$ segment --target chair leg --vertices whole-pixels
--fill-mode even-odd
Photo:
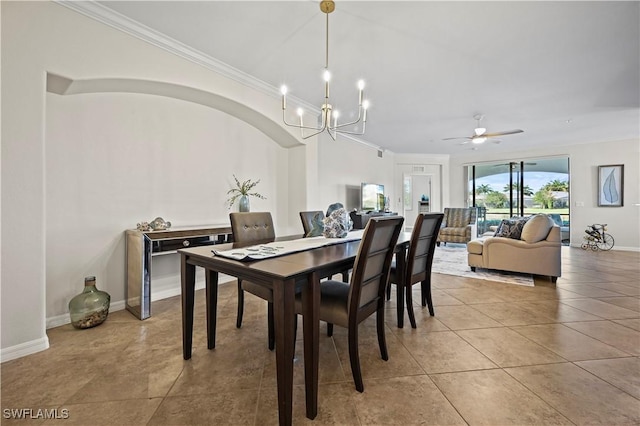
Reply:
[[[389,358],[386,343],[385,335],[384,312],[384,306],[379,306],[376,313],[377,332],[378,338],[379,347],[380,349],[381,357],[384,361],[388,361]]]
[[[242,282],[239,278],[237,281],[238,291],[238,296],[237,317],[236,326],[237,328],[241,328],[243,318],[244,298],[244,292],[242,288]]]
[[[404,285],[396,284],[396,298],[397,328],[403,328],[404,322],[404,303],[405,299],[404,294],[405,289]]]
[[[295,349],[297,337],[298,321],[298,314],[295,314],[294,317],[294,326],[293,339],[293,343],[294,353],[293,358],[295,361]]]
[[[333,335],[333,324],[331,323],[327,323],[327,336],[330,337]]]
[[[426,306],[428,306],[430,316],[434,316],[434,309],[432,300],[431,287],[431,281],[429,276],[428,279],[422,282],[421,283],[421,289],[422,297],[423,301],[426,301]],[[424,302],[422,306],[425,306]]]
[[[389,301],[391,296],[391,283],[388,283],[387,287],[386,288],[386,300]]]
[[[350,282],[349,281],[349,271],[347,270],[342,272],[342,281],[346,283]]]
[[[348,341],[350,361],[351,368],[354,381],[357,392],[363,392],[364,388],[361,371],[359,359],[358,342],[358,325],[352,326],[350,323],[348,333]]]
[[[275,335],[273,304],[272,302],[268,302],[268,344],[269,350],[273,351],[275,347]]]
[[[410,286],[405,289],[406,297],[406,307],[410,322],[412,328],[417,328],[414,312],[412,298],[412,286]]]

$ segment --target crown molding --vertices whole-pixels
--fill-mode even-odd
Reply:
[[[53,2],[128,34],[212,71],[255,90],[275,98],[279,98],[281,94],[279,89],[251,75],[233,67],[208,55],[142,24],[92,0],[83,1],[65,0],[52,0]],[[321,113],[318,107],[294,96],[289,96],[293,103],[303,106],[305,110],[314,112],[317,116]],[[349,135],[348,139],[378,150],[382,147]]]
[[[51,0],[56,3],[135,37],[180,57],[204,67],[225,77],[265,94],[278,99],[281,95],[279,89],[253,76],[231,66],[185,44],[161,33],[92,0],[84,1],[62,0]],[[305,109],[319,113],[318,108],[298,98],[291,97],[295,103],[303,105]]]

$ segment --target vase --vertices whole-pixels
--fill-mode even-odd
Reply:
[[[239,211],[242,212],[248,212],[250,211],[250,207],[249,200],[248,196],[244,195],[240,197],[239,202]]]
[[[69,311],[72,325],[76,328],[83,329],[94,327],[105,321],[108,315],[110,304],[110,295],[103,291],[98,290],[96,286],[96,279],[93,275],[85,278],[85,286],[83,292],[75,296],[69,303]]]

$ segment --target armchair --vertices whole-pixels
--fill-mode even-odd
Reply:
[[[444,216],[437,240],[438,247],[440,242],[467,243],[476,236],[477,232],[476,224],[477,210],[474,206],[469,208],[444,208]]]

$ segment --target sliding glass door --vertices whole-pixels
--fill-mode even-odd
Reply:
[[[498,224],[502,219],[514,216],[523,216],[538,213],[545,213],[550,215],[558,225],[562,226],[562,237],[564,242],[568,243],[569,235],[569,160],[566,156],[559,158],[552,158],[477,164],[468,166],[468,195],[469,205],[478,207],[480,220],[478,224],[479,232],[484,232],[492,225]]]

